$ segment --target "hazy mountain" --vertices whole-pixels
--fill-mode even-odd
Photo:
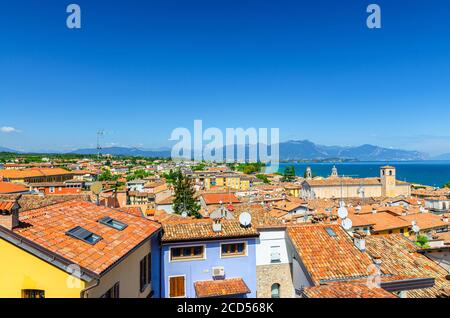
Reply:
[[[281,160],[298,160],[321,159],[334,158],[349,159],[353,159],[361,161],[380,161],[413,160],[424,160],[428,157],[426,154],[416,151],[410,151],[406,150],[385,148],[368,144],[354,147],[330,146],[319,145],[307,140],[303,140],[301,141],[289,141],[280,143],[280,154]]]
[[[0,147],[0,152],[4,152],[15,153],[19,153],[19,151],[4,147]]]
[[[109,154],[117,156],[130,156],[151,157],[170,157],[170,149],[148,150],[141,149],[137,148],[115,147],[111,147],[107,148],[103,148],[101,151],[102,154]],[[70,152],[70,154],[79,154],[90,155],[97,154],[98,150],[95,148],[87,148],[85,149],[80,149]]]
[[[398,149],[393,149],[380,147],[368,144],[354,147],[330,146],[319,145],[307,140],[302,140],[298,141],[290,141],[279,143],[280,160],[307,160],[344,159],[350,159],[362,161],[391,161],[414,160],[424,160],[428,158],[426,154],[416,151],[410,151]],[[144,149],[120,147],[102,148],[102,154],[107,154],[129,156],[156,157],[170,157],[171,152],[169,148],[149,149]],[[75,154],[97,154],[97,149],[92,148],[88,149],[81,149],[71,152]],[[248,145],[245,152],[248,153]],[[224,148],[224,154],[226,153]]]
[[[447,153],[443,154],[431,157],[431,160],[450,160],[450,153]]]

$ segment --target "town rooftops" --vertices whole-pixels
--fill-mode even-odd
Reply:
[[[201,196],[207,205],[213,204],[228,203],[240,203],[239,199],[232,193],[203,193]]]
[[[214,221],[210,219],[185,219],[174,222],[169,222],[163,223],[163,234],[161,240],[164,243],[188,241],[194,241],[209,240],[222,239],[243,238],[258,237],[259,235],[254,225],[252,225],[245,227],[240,224],[238,220],[221,220],[221,231],[216,232],[212,230]]]
[[[160,225],[152,221],[113,209],[96,205],[92,203],[81,201],[69,201],[38,209],[22,212],[19,217],[20,225],[12,230],[13,233],[39,246],[52,254],[57,255],[97,275],[101,274],[120,260],[159,230]],[[83,231],[83,235],[90,232],[101,239],[89,243],[74,237]],[[125,225],[124,229],[120,230],[99,221],[108,217]],[[70,236],[66,233],[75,233]]]
[[[216,280],[202,281],[198,281],[194,283],[195,292],[197,297],[201,298],[208,297],[215,297],[226,296],[241,295],[250,293],[250,290],[242,278],[229,278],[231,279]]]
[[[309,274],[313,284],[318,285],[331,281],[356,279],[368,276],[368,267],[373,264],[368,254],[361,251],[355,246],[347,233],[338,224],[309,224],[307,225],[298,225],[288,226],[287,231],[290,240],[301,259],[300,262],[303,263]]]

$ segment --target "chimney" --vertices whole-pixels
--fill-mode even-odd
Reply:
[[[372,209],[372,214],[376,214],[377,213],[377,209],[373,208]]]
[[[378,269],[379,271],[381,268],[382,261],[381,256],[377,255],[373,255],[373,261],[375,265]]]
[[[356,231],[354,234],[354,243],[355,245],[360,251],[365,252],[365,233],[360,231]]]
[[[19,215],[18,211],[20,207],[17,201],[0,201],[0,225],[9,230],[13,229],[19,225]]]
[[[222,231],[222,226],[221,221],[220,219],[216,219],[216,221],[215,219],[212,226],[213,228],[213,232],[218,233]]]
[[[407,216],[408,214],[406,210],[403,210],[401,214],[403,216]]]
[[[443,215],[442,220],[444,222],[448,223],[448,216],[447,215]]]

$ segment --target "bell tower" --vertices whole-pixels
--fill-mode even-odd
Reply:
[[[305,179],[309,180],[312,179],[312,171],[311,167],[308,166],[306,169],[305,174]]]
[[[391,197],[395,197],[396,195],[396,171],[395,167],[391,166],[384,166],[380,168],[380,177],[382,189],[382,196]]]
[[[329,176],[335,178],[338,177],[338,173],[337,169],[335,165],[333,165],[333,167],[331,171],[331,176]]]

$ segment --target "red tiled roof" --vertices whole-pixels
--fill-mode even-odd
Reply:
[[[207,205],[212,204],[220,204],[220,202],[224,203],[240,203],[239,199],[232,193],[205,193],[201,195]]]
[[[26,187],[25,186],[8,182],[0,182],[0,194],[18,193],[22,192],[26,192],[30,189]]]
[[[243,227],[237,220],[221,220],[222,228],[220,232],[213,232],[213,225],[214,221],[210,219],[185,219],[183,220],[178,220],[175,222],[169,222],[163,223],[163,234],[161,240],[163,242],[190,241],[195,240],[204,240],[224,238],[255,237],[259,236],[259,235],[255,227],[251,225],[247,227]]]
[[[6,211],[10,212],[11,210],[17,202],[12,200],[7,200],[9,201],[0,201],[0,211]]]
[[[355,246],[347,233],[338,224],[314,224],[310,225],[294,225],[287,228],[288,234],[294,246],[313,281],[317,285],[327,281],[338,279],[354,279],[369,276],[368,267],[373,264],[367,253],[362,252]],[[327,228],[331,229],[336,235],[331,237],[327,232]]]
[[[82,201],[70,201],[20,213],[20,226],[12,231],[55,253],[99,275],[148,238],[160,228],[160,224],[113,209]],[[64,234],[78,225],[102,237],[96,244],[92,245]],[[98,220],[107,216],[129,225],[122,232],[98,222]]]
[[[429,277],[435,279],[435,286],[428,288],[409,290],[406,292],[408,298],[421,298],[440,297],[443,295],[450,296],[450,294],[444,291],[450,290],[450,282],[445,278],[448,274],[446,270],[430,259],[423,255],[417,252],[418,248],[410,241],[401,234],[392,234],[386,235],[366,236],[366,245],[367,253],[381,257],[381,270],[384,274],[399,276],[405,276],[419,278]]]
[[[250,290],[242,278],[234,278],[230,279],[218,280],[202,281],[198,281],[194,283],[194,287],[196,292],[197,297],[201,298],[206,297],[214,297],[225,296],[240,295],[250,293]]]
[[[359,282],[339,282],[334,284],[316,286],[308,287],[304,288],[303,293],[307,298],[397,298],[397,297],[381,288],[375,287],[370,288],[367,283]]]

